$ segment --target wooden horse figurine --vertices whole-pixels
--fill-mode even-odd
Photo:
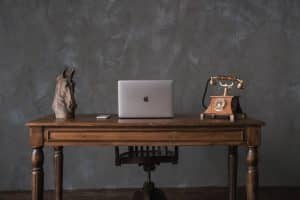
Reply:
[[[65,69],[62,74],[58,75],[56,79],[56,86],[54,99],[52,104],[52,108],[54,112],[57,119],[67,119],[74,118],[75,112],[76,107],[77,107],[74,95],[74,85],[75,87],[73,80],[72,81],[75,71],[73,68],[69,73],[69,69]]]

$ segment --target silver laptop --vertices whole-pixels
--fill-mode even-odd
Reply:
[[[168,118],[173,117],[173,80],[118,80],[118,114],[120,118]]]

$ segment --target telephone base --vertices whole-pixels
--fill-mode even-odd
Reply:
[[[201,113],[200,116],[200,120],[211,119],[219,119],[230,120],[230,122],[235,122],[235,121],[240,119],[244,119],[246,118],[246,114],[244,113],[237,114],[227,115],[219,115],[213,114]]]
[[[242,110],[239,101],[239,96],[211,96],[211,100],[209,105],[205,111],[206,112],[201,113],[200,115],[200,119],[203,120],[207,118],[210,119],[224,119],[228,120],[228,119],[232,122],[233,122],[238,119],[244,119],[246,118],[246,114],[242,112]]]

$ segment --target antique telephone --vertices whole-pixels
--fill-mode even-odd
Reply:
[[[237,89],[244,89],[244,81],[235,77],[236,76],[229,76],[219,75],[217,76],[213,76],[208,79],[206,85],[203,95],[202,101],[202,105],[206,110],[202,113],[200,115],[201,120],[204,120],[206,118],[225,118],[230,119],[231,122],[233,122],[237,119],[245,118],[246,116],[242,111],[239,101],[239,96],[233,96],[229,95],[229,92],[235,85]],[[222,96],[211,96],[210,99],[210,103],[208,107],[205,104],[205,100],[208,87],[208,85],[217,86],[224,88],[224,91]]]

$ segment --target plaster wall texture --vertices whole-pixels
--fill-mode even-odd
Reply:
[[[0,0],[0,148],[0,190],[30,190],[31,170],[30,156],[31,152],[28,140],[28,130],[24,125],[28,120],[50,113],[55,84],[55,76],[67,66],[76,66],[76,96],[79,107],[77,113],[117,112],[117,79],[173,79],[175,83],[175,113],[199,113],[201,109],[201,98],[207,77],[216,74],[235,74],[246,81],[246,89],[242,93],[241,104],[248,115],[264,120],[268,125],[263,129],[262,147],[260,149],[260,183],[265,186],[270,185],[300,186],[300,159],[299,155],[300,137],[300,117],[299,113],[300,103],[300,1],[296,0],[122,0],[29,0],[25,1],[9,0]],[[65,174],[64,185],[65,189],[89,188],[141,187],[147,175],[136,165],[115,168],[113,148],[77,148],[67,147],[65,151]],[[207,186],[226,186],[227,152],[226,147],[200,148],[180,148],[179,165],[160,165],[153,175],[153,179],[159,186],[178,187]],[[53,188],[52,165],[52,149],[45,149],[45,188]],[[243,184],[245,180],[245,149],[241,148],[239,152],[239,183]]]

